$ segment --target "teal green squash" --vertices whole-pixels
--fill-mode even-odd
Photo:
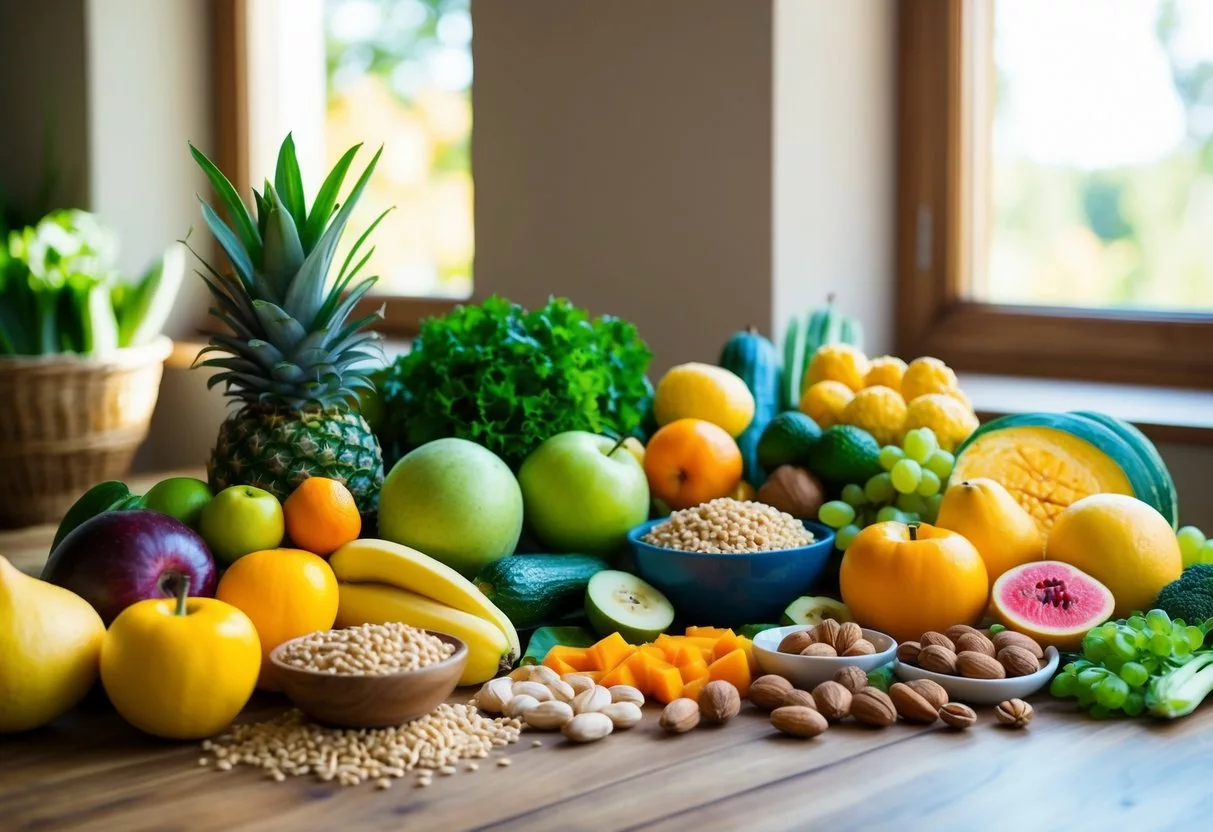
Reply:
[[[750,390],[755,402],[754,416],[750,424],[737,440],[743,458],[743,478],[756,488],[762,484],[766,475],[758,461],[757,447],[763,431],[781,410],[781,387],[782,371],[775,345],[753,327],[732,334],[722,349],[718,365],[740,377]]]

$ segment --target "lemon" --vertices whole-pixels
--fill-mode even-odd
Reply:
[[[900,443],[907,414],[907,405],[899,393],[888,387],[878,385],[862,389],[856,393],[841,415],[841,423],[864,429],[872,435],[880,445],[896,445]]]
[[[963,404],[968,410],[973,411],[974,409],[971,401],[967,395],[961,390],[958,388],[952,388],[942,392],[945,394],[955,399]]]
[[[902,379],[900,392],[908,403],[921,396],[930,394],[943,393],[958,388],[958,381],[954,371],[937,358],[921,357],[911,362],[906,369]]]
[[[861,390],[864,386],[864,378],[869,369],[869,361],[859,349],[849,344],[836,343],[822,346],[814,353],[807,371],[807,383],[811,385],[821,381],[830,380],[841,382],[853,391]]]
[[[920,396],[912,400],[907,407],[904,430],[907,431],[927,426],[934,432],[941,448],[952,453],[979,425],[977,417],[957,399],[945,393],[934,393]]]
[[[864,378],[864,387],[884,386],[901,394],[902,379],[907,368],[906,362],[894,356],[882,356],[872,360],[868,371]]]
[[[660,426],[685,418],[700,419],[718,425],[736,439],[749,425],[754,417],[755,403],[752,393],[740,377],[724,368],[697,362],[692,362],[672,367],[662,378],[657,386],[654,397],[654,415]]]
[[[840,423],[843,412],[854,396],[852,389],[840,381],[828,380],[815,383],[806,390],[799,404],[799,410],[809,416],[823,429]]]

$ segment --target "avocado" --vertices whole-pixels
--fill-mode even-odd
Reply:
[[[507,556],[484,567],[474,580],[479,590],[508,617],[517,629],[522,630],[552,622],[569,613],[581,609],[589,581],[597,573],[610,568],[607,562],[596,556],[585,554],[526,554]]]

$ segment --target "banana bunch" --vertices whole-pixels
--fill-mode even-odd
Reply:
[[[510,621],[476,586],[453,569],[418,551],[392,542],[374,539],[358,539],[342,547],[331,555],[329,563],[339,582],[339,606],[335,626],[340,628],[368,623],[400,622],[414,627],[442,632],[457,637],[468,645],[468,660],[459,685],[476,685],[485,682],[511,666],[522,654],[516,630]]]

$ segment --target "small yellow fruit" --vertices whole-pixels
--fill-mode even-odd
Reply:
[[[979,425],[977,417],[957,399],[942,393],[918,396],[908,404],[904,426],[905,431],[926,427],[930,428],[935,434],[941,448],[949,452],[954,452],[957,446],[976,430]]]
[[[684,418],[699,419],[718,425],[735,438],[745,431],[754,417],[755,403],[752,393],[740,377],[726,369],[698,362],[692,362],[672,367],[662,378],[657,386],[654,397],[654,413],[657,423],[662,426]]]
[[[976,547],[986,566],[990,587],[1005,572],[1024,563],[1041,560],[1044,556],[1044,538],[1035,520],[1000,483],[990,478],[976,478],[956,483],[947,489],[939,508],[935,525],[961,534]]]
[[[884,386],[872,386],[858,391],[842,413],[841,423],[858,427],[868,431],[881,446],[898,444],[904,432],[904,425],[907,413],[907,406],[901,395],[894,390]]]
[[[857,348],[848,344],[835,343],[822,346],[814,353],[807,371],[807,383],[811,385],[826,380],[840,381],[853,391],[858,391],[864,387],[864,379],[869,369],[868,358]]]
[[[636,437],[627,437],[624,441],[621,447],[632,455],[643,468],[645,456],[645,446]]]
[[[963,391],[958,388],[953,388],[943,392],[944,394],[953,398],[960,402],[970,411],[974,410],[971,400],[969,398]]]
[[[946,392],[959,387],[958,379],[953,371],[939,359],[930,357],[921,357],[912,361],[908,366],[902,379],[901,392],[907,402],[911,402],[920,396]]]
[[[757,492],[754,486],[742,479],[738,484],[734,491],[729,495],[732,499],[743,502],[755,500]]]
[[[867,374],[864,379],[864,387],[885,386],[901,394],[901,382],[908,365],[901,359],[894,356],[882,356],[872,360]]]
[[[799,404],[800,411],[811,417],[823,429],[839,424],[845,409],[854,397],[853,390],[839,381],[828,380],[815,383],[806,390]]]
[[[1084,571],[1108,587],[1116,601],[1114,617],[1126,617],[1136,610],[1148,610],[1163,587],[1180,577],[1182,570],[1182,557],[1175,534],[1167,520],[1151,506],[1128,495],[1101,493],[1086,497],[1070,505],[1058,517],[1046,539],[1045,558],[1068,563]]]

